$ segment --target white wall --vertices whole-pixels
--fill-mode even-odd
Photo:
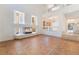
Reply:
[[[79,9],[79,4],[76,4],[72,5],[65,7],[53,12],[50,12],[49,16],[50,14],[52,17],[56,15],[57,16],[60,18],[58,20],[60,25],[59,26],[59,31],[58,32],[52,31],[49,32],[46,30],[41,29],[41,33],[44,34],[50,35],[54,36],[61,37],[63,32],[65,32],[67,27],[66,26],[66,19],[65,14],[70,13],[76,11],[78,11]],[[49,15],[47,14],[49,13],[45,14],[45,15]]]
[[[10,5],[0,5],[0,41],[5,41],[11,39],[9,38],[14,38],[14,27],[15,29],[14,25],[13,20],[14,22],[14,10],[17,10],[25,13],[25,20],[27,25],[28,23],[30,27],[31,23],[30,25],[31,21],[31,16],[33,15],[37,16],[38,21],[38,25],[39,24],[37,28],[38,32],[39,33],[43,33],[43,30],[41,28],[41,24],[42,24],[41,20],[42,14],[46,13],[47,12],[47,8],[46,5],[36,5],[38,4],[34,5],[19,5],[21,4],[17,5],[12,5],[14,4]],[[50,13],[53,15],[55,15],[59,16],[60,24],[59,28],[59,32],[53,32],[53,36],[55,34],[58,34],[55,36],[61,36],[63,31],[65,30],[65,24],[66,18],[65,20],[64,14],[71,12],[78,11],[79,9],[79,5],[71,5],[68,7],[62,8],[62,9],[55,12]],[[52,33],[51,34],[52,36]]]
[[[10,39],[14,38],[15,33],[14,35],[15,32],[14,31],[15,26],[13,22],[14,22],[14,10],[20,11],[25,13],[25,19],[27,25],[28,23],[30,27],[31,23],[31,16],[33,15],[37,16],[38,19],[36,20],[40,20],[41,13],[42,15],[45,11],[45,5],[19,5],[21,4],[17,5],[12,5],[14,4],[10,5],[0,5],[0,41],[12,40]],[[38,32],[39,30],[38,29],[40,28],[37,28]],[[38,25],[38,27],[39,27],[39,26]]]
[[[64,27],[63,30],[65,32],[67,32],[67,19],[68,17],[73,17],[78,18],[74,16],[78,16],[79,14],[79,4],[73,4],[69,6],[64,8],[64,9],[61,10],[63,13],[65,20],[64,18],[63,24],[64,22],[63,27]],[[72,16],[70,16],[70,15],[71,15]]]
[[[8,40],[13,38],[14,34],[14,27],[13,20],[12,16],[13,16],[11,11],[10,13],[10,9],[5,5],[0,5],[0,41],[3,41]]]
[[[57,31],[53,31],[53,27],[52,25],[52,30],[51,31],[43,29],[41,29],[41,33],[43,34],[55,36],[60,37],[62,36],[63,28],[63,26],[64,22],[63,24],[64,16],[61,12],[57,12],[51,15],[53,16],[51,17],[58,16],[57,20],[56,18],[55,20],[59,23],[58,30]],[[53,18],[52,20],[54,20]]]

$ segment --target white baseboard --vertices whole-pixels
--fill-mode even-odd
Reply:
[[[6,38],[0,40],[0,42],[12,40],[16,39],[15,38],[14,36]]]

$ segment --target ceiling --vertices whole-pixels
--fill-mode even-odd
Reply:
[[[65,14],[66,17],[69,18],[79,18],[79,11],[74,11],[76,12],[73,12]]]
[[[72,4],[48,4],[47,7],[48,7],[48,11],[56,11],[57,10],[65,7],[70,5]]]

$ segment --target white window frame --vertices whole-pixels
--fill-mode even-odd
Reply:
[[[17,24],[18,25],[20,26],[21,25],[25,25],[25,16],[23,12],[18,11],[14,10],[14,20],[15,28]],[[23,21],[22,24],[19,20],[19,23],[17,23],[16,18],[16,13],[19,13],[20,15],[23,14]],[[18,28],[19,28],[19,34],[21,34],[21,31],[20,30],[21,30],[19,26]],[[15,33],[16,35],[16,30]],[[19,15],[19,17],[20,17],[20,16]]]
[[[33,15],[31,17],[31,26],[32,24],[32,17],[35,17],[35,22],[36,28],[36,32],[32,32],[32,33],[36,33],[37,31],[38,24],[37,20],[37,16]]]

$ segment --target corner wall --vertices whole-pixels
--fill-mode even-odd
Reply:
[[[9,4],[5,5],[7,4],[4,4],[0,5],[0,41],[4,41],[11,40],[14,38],[15,38],[15,33],[14,28],[15,30],[14,19],[14,10],[20,11],[25,13],[25,20],[27,22],[25,22],[27,26],[28,23],[30,27],[31,25],[31,16],[33,15],[37,16],[37,20],[41,20],[40,19],[41,15],[45,12],[45,6],[44,5],[36,4]],[[39,34],[39,29],[40,29],[38,24],[37,32],[38,31]],[[39,25],[39,21],[38,22]]]

